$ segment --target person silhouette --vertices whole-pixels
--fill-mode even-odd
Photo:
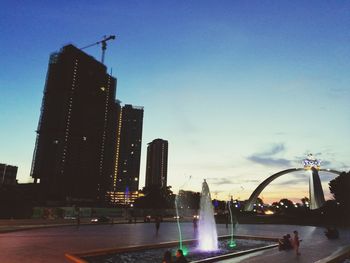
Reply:
[[[170,263],[174,262],[172,260],[172,256],[170,251],[168,250],[166,251],[165,252],[163,256],[162,263]]]
[[[194,216],[193,219],[193,225],[194,233],[197,233],[198,225],[198,220],[197,216]]]
[[[183,252],[181,249],[178,249],[176,253],[176,259],[175,263],[188,263],[187,259],[184,257]]]
[[[299,238],[298,231],[294,230],[296,231],[293,231],[294,235],[293,240],[293,246],[297,256],[301,255],[301,253],[299,251],[300,242],[301,240]]]
[[[160,225],[160,219],[158,215],[155,219],[156,234],[157,236],[159,231]]]

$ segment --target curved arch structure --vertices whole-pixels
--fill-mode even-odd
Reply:
[[[312,175],[309,182],[310,202],[310,209],[316,209],[322,206],[325,201],[323,192],[320,179],[318,174],[318,170],[313,168],[312,171]],[[256,202],[257,198],[267,185],[277,178],[285,174],[286,174],[298,171],[305,170],[304,168],[290,168],[292,169],[287,169],[279,172],[269,177],[260,184],[254,191],[251,195],[245,207],[244,211],[252,211]],[[320,169],[319,171],[327,172],[332,173],[339,175],[341,172],[335,170],[329,169]]]

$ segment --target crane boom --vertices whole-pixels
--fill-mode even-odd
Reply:
[[[102,47],[102,52],[101,63],[104,64],[104,62],[105,52],[107,48],[107,44],[106,42],[110,40],[114,40],[116,38],[115,35],[111,35],[109,36],[104,36],[104,38],[100,41],[94,43],[83,47],[79,49],[81,49],[82,50],[90,47],[93,46],[97,45],[102,44],[101,49]]]

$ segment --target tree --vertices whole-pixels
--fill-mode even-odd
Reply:
[[[291,213],[295,212],[295,208],[294,204],[291,200],[284,198],[279,201],[280,209],[280,211],[284,214],[293,214]]]
[[[284,198],[285,199],[281,199],[279,202],[282,208],[294,208],[294,205],[292,201],[288,199]]]
[[[191,209],[199,209],[200,197],[200,193],[191,191],[180,190],[178,196],[178,203],[183,207],[185,207]]]
[[[171,186],[162,187],[156,186],[153,186],[149,187],[144,187],[141,191],[145,196],[136,199],[134,205],[139,208],[165,209],[170,208],[174,208],[174,195],[172,191],[171,190]]]
[[[301,199],[301,201],[304,207],[308,207],[310,202],[309,198],[307,197],[305,197]]]
[[[342,216],[339,205],[338,204],[336,200],[327,200],[324,205],[320,208],[321,210],[321,212],[324,216],[325,223],[329,224],[333,224],[338,223]]]
[[[350,172],[342,172],[341,174],[329,182],[329,187],[330,191],[335,199],[339,204],[339,205],[345,216],[349,217],[350,219]]]

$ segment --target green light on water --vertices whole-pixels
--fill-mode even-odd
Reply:
[[[236,242],[233,240],[232,239],[229,243],[229,247],[232,248],[236,247]]]
[[[183,246],[182,249],[184,257],[185,256],[187,256],[189,252],[187,247]]]

